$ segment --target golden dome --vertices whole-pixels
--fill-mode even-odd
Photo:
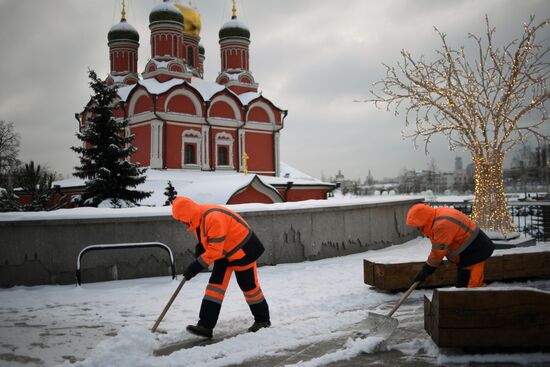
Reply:
[[[201,17],[199,13],[196,9],[191,8],[190,6],[186,6],[178,3],[173,4],[179,9],[182,14],[184,18],[184,32],[188,34],[192,35],[196,37],[200,37],[201,25]]]

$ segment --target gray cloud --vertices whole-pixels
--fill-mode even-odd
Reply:
[[[539,21],[550,16],[549,4],[544,0],[420,1],[392,0],[388,1],[348,0],[339,2],[324,0],[242,0],[237,2],[239,16],[249,27],[252,33],[251,69],[265,96],[289,112],[281,138],[282,160],[316,177],[333,175],[340,169],[349,178],[365,177],[369,169],[378,178],[397,175],[401,168],[426,168],[432,156],[442,170],[452,170],[455,155],[467,157],[465,152],[449,152],[443,139],[436,139],[430,150],[431,157],[425,156],[423,149],[415,150],[411,141],[401,139],[400,132],[404,127],[403,119],[369,105],[352,101],[368,98],[372,84],[384,77],[382,63],[395,64],[403,47],[418,56],[432,57],[439,44],[434,25],[447,34],[452,45],[468,45],[467,33],[483,34],[486,13],[497,30],[497,40],[503,43],[520,35],[522,22],[535,13]],[[77,144],[74,114],[82,109],[90,94],[87,77],[88,66],[105,76],[109,66],[106,33],[120,18],[120,2],[109,0],[79,1],[70,0],[20,1],[0,0],[1,48],[0,119],[13,121],[22,138],[21,158],[44,164],[68,176],[78,160],[69,147]],[[203,26],[201,43],[206,47],[206,80],[214,80],[220,67],[217,33],[221,25],[230,18],[231,4],[229,0],[195,0],[194,4],[201,13]],[[141,33],[139,66],[141,71],[150,55],[149,43],[148,12],[159,0],[128,0],[128,21]]]

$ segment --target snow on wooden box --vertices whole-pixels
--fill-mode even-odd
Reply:
[[[537,252],[528,251],[519,253],[520,249],[513,249],[516,251],[495,251],[492,257],[487,260],[485,267],[485,282],[531,279],[550,279],[550,268],[548,264],[550,260],[550,252],[546,248],[542,248]],[[374,260],[364,259],[364,282],[379,289],[390,290],[406,289],[410,286],[416,273],[420,270],[425,261],[404,261],[400,263],[384,263]],[[420,285],[425,288],[454,285],[456,280],[456,266],[448,261],[444,261],[433,275]]]

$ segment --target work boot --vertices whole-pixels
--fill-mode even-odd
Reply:
[[[188,325],[186,328],[187,331],[195,335],[207,338],[212,338],[213,333],[213,329],[208,328],[198,324],[199,325]]]
[[[255,321],[253,325],[250,327],[248,329],[249,332],[255,332],[262,328],[267,328],[271,326],[271,325],[270,321],[261,322],[257,322]]]

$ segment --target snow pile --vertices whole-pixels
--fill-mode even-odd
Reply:
[[[373,353],[384,340],[384,338],[378,337],[366,337],[364,338],[350,339],[345,343],[344,348],[312,359],[308,361],[295,364],[292,366],[307,367],[313,367],[322,366],[331,363],[350,359],[357,356],[362,353]]]

